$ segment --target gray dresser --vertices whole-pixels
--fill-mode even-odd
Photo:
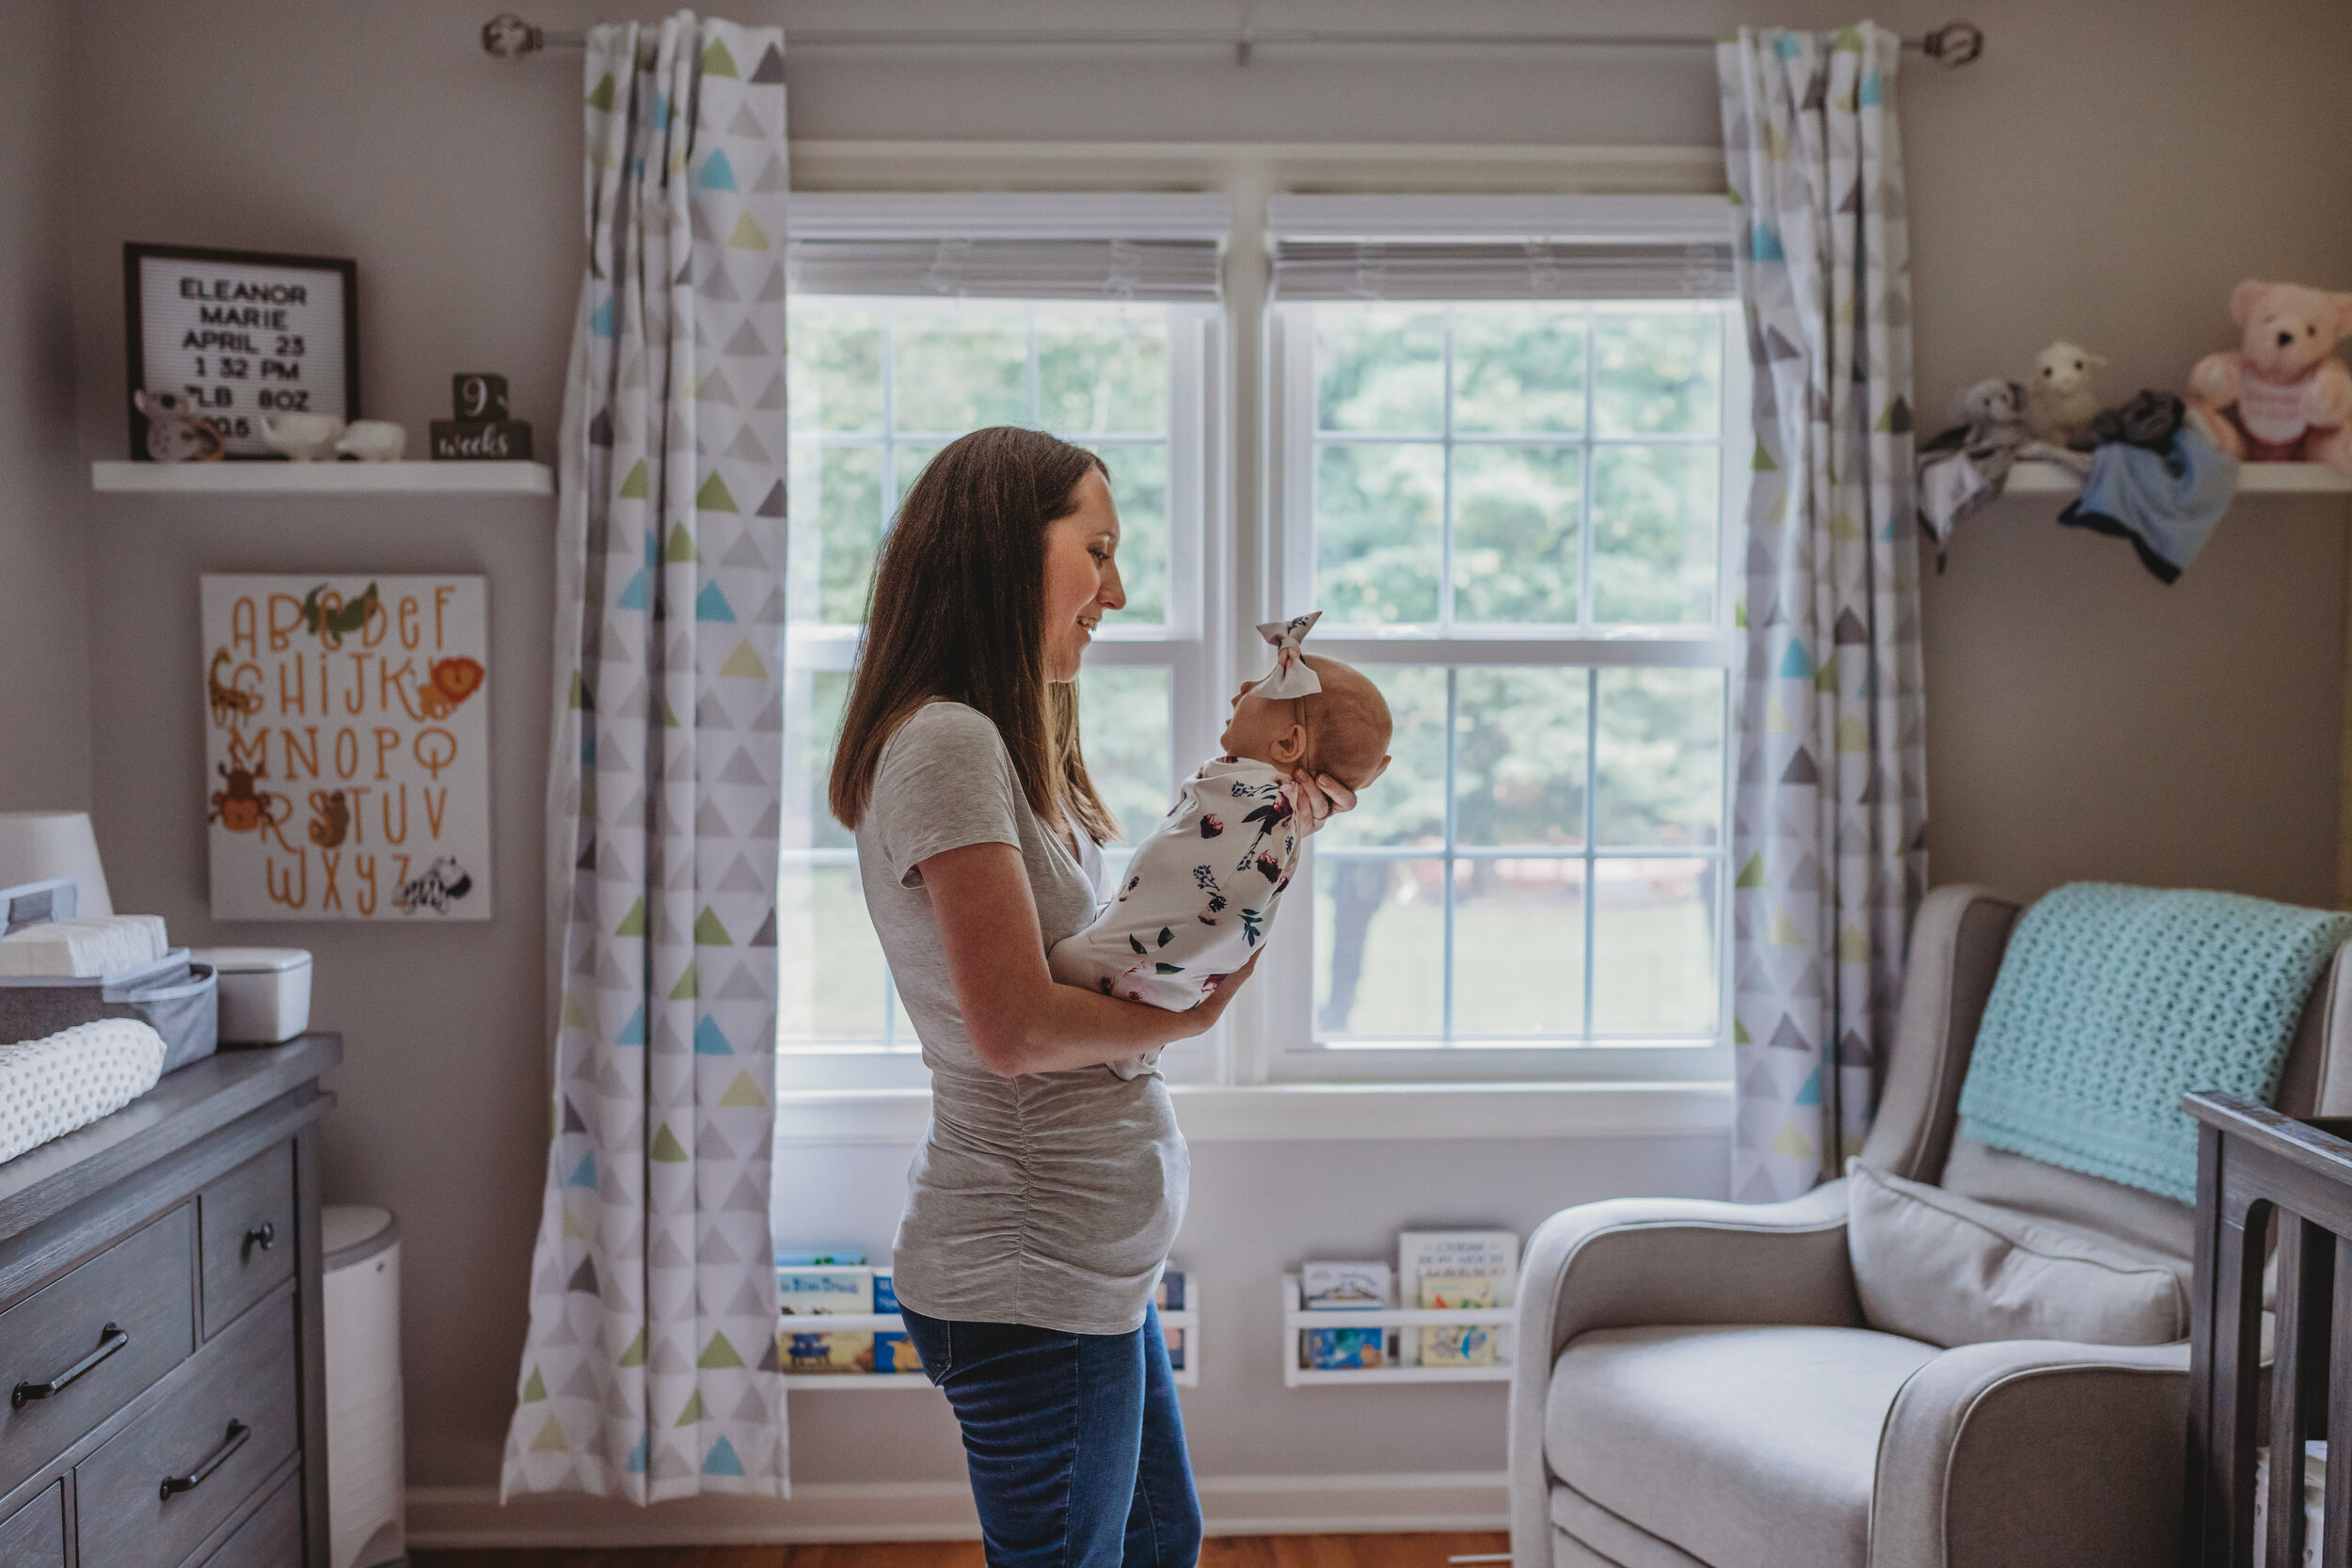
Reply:
[[[227,1052],[172,1073],[125,1110],[0,1166],[0,1568],[326,1568],[328,1556],[316,1121],[334,1104],[317,1079],[342,1057],[341,1037],[316,1033],[278,1047]]]

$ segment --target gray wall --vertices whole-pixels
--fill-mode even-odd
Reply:
[[[164,912],[183,938],[296,942],[320,953],[317,1019],[349,1040],[324,1148],[330,1194],[389,1202],[406,1226],[410,1466],[416,1483],[490,1483],[510,1401],[542,1155],[545,1077],[537,900],[548,601],[548,508],[533,501],[210,502],[86,497],[94,804],[119,904]],[[86,0],[72,8],[73,296],[84,456],[121,455],[119,244],[139,238],[359,256],[368,411],[420,426],[459,368],[507,372],[523,416],[552,431],[578,245],[576,61],[494,64],[475,49],[480,0],[362,7],[300,0],[196,8],[165,0]],[[2341,501],[2247,500],[2180,587],[2158,589],[2120,545],[2056,531],[2053,502],[2013,501],[1968,529],[1927,596],[1935,872],[2033,893],[2069,876],[2206,884],[2320,903],[2330,896],[2346,545]],[[1976,7],[1993,53],[1959,76],[1909,62],[1904,95],[1923,404],[1980,375],[2017,372],[2048,338],[2070,334],[2110,355],[2109,390],[2177,383],[2199,353],[2227,343],[2226,291],[2248,271],[2352,286],[2352,174],[2333,161],[2352,18],[2336,3],[1994,4]],[[498,918],[488,928],[214,927],[205,916],[194,578],[201,570],[482,569],[492,577]],[[1269,53],[1244,73],[1218,57],[802,55],[791,65],[793,131],[800,137],[1706,145],[1719,135],[1707,57],[1441,53],[1424,58]],[[1720,1192],[1724,1160],[1711,1139],[1573,1143],[1203,1145],[1183,1250],[1239,1319],[1189,1408],[1204,1473],[1498,1469],[1503,1460],[1499,1388],[1282,1392],[1260,1291],[1305,1254],[1369,1250],[1411,1221],[1532,1222],[1560,1203],[1623,1191]],[[806,1480],[949,1480],[959,1461],[936,1404],[822,1395],[794,1403],[796,1469]],[[791,1229],[879,1245],[887,1239],[904,1149],[795,1149],[779,1171]],[[1708,32],[1745,10],[1724,0],[1580,6],[1574,24]],[[51,84],[58,8],[0,9],[0,71]],[[968,9],[930,0],[791,7],[795,26],[969,22]],[[73,506],[42,520],[40,605],[72,636]],[[1139,25],[1132,5],[991,7],[1001,24]],[[1426,25],[1408,0],[1352,0],[1258,20]],[[1563,25],[1565,12],[1527,3],[1452,7],[1450,25]],[[8,221],[54,192],[0,182],[0,250],[14,280],[30,227]],[[37,720],[69,754],[78,743],[75,655]],[[1,691],[27,669],[10,571],[0,575]],[[1913,0],[1876,12],[1908,30],[1944,21],[1950,7]],[[29,796],[9,705],[0,794]],[[0,467],[24,471],[23,422],[0,417]],[[586,0],[544,0],[533,18],[561,26],[589,19]],[[1787,0],[1788,21],[1845,21],[1845,3]],[[1226,22],[1227,8],[1183,6],[1152,18]]]
[[[89,683],[80,478],[74,461],[73,367],[66,249],[72,77],[67,0],[23,0],[0,8],[0,809],[86,808],[90,790]]]

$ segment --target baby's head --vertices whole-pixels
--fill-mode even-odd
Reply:
[[[1295,698],[1260,695],[1254,680],[1236,693],[1230,721],[1219,741],[1226,754],[1267,763],[1289,772],[1299,768],[1329,774],[1352,789],[1364,789],[1386,769],[1392,722],[1389,707],[1376,686],[1353,666],[1317,655],[1301,655],[1321,682],[1321,691]]]

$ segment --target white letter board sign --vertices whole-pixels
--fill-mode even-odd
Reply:
[[[348,420],[358,416],[356,265],[352,261],[129,244],[124,246],[129,386],[124,391],[178,392],[222,431],[230,458],[277,456],[262,436],[260,420],[263,415],[308,411]],[[132,459],[146,459],[146,422],[135,406],[130,410]]]

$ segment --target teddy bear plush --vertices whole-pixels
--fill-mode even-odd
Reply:
[[[2036,439],[2059,448],[2090,446],[2090,426],[2100,406],[2091,381],[2092,372],[2107,365],[2106,359],[2069,341],[2059,340],[2047,346],[2037,358],[2034,373],[2027,384],[2024,414],[2026,430]]]
[[[2297,285],[2248,279],[2237,285],[2231,298],[2231,313],[2243,329],[2239,350],[2207,356],[2192,371],[2186,401],[2222,451],[2249,462],[2319,461],[2352,474],[2352,373],[2332,353],[2337,342],[2352,333],[2352,296]]]

